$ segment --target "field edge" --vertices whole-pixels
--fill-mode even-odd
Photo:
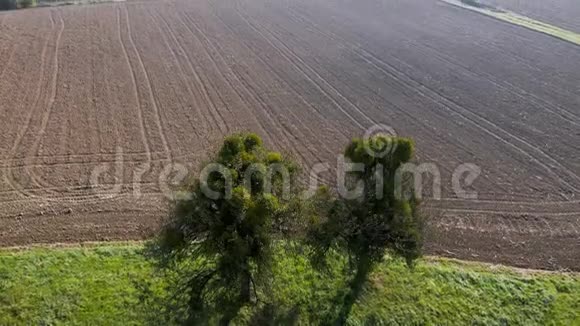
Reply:
[[[511,11],[501,10],[496,11],[483,7],[476,7],[465,4],[457,0],[439,0],[456,7],[464,9],[490,17],[500,21],[505,22],[553,37],[567,42],[580,47],[580,34],[574,32],[569,30],[524,16]]]

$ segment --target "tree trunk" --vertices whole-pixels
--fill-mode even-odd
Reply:
[[[240,278],[240,291],[238,301],[233,306],[229,307],[224,307],[224,314],[220,320],[219,325],[222,326],[226,326],[230,325],[231,321],[236,317],[239,311],[242,307],[250,302],[251,298],[251,284],[252,284],[250,271],[249,270],[249,264],[246,263],[243,271],[241,271]]]
[[[347,320],[354,305],[358,299],[361,294],[368,277],[371,271],[372,267],[372,263],[369,257],[365,255],[358,260],[356,267],[356,272],[355,277],[351,280],[349,293],[344,297],[343,304],[341,308],[340,312],[334,324],[338,326],[346,325]]]
[[[242,273],[241,277],[240,298],[240,304],[245,304],[250,302],[251,298],[251,276],[247,265],[246,268]]]

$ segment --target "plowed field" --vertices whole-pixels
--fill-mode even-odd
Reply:
[[[187,165],[194,172],[225,134],[248,129],[261,135],[270,146],[292,153],[305,167],[321,161],[336,166],[336,158],[349,139],[378,124],[391,126],[398,134],[416,139],[419,162],[435,163],[441,175],[442,200],[426,199],[424,207],[430,217],[428,253],[529,267],[580,269],[580,48],[554,38],[435,1],[321,0],[193,0],[185,1],[146,1],[24,10],[0,14],[0,244],[7,246],[41,243],[144,238],[154,231],[167,210],[164,182],[171,162]],[[467,190],[477,193],[477,198],[461,199],[452,187],[453,173],[461,163],[477,164],[482,173]]]

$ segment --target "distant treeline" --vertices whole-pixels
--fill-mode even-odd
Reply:
[[[0,0],[0,10],[10,10],[22,8],[28,8],[33,6],[37,2],[34,0]]]

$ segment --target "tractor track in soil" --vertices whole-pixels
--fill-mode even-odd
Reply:
[[[239,131],[256,131],[269,146],[297,157],[305,167],[328,161],[332,171],[320,179],[332,182],[337,159],[349,138],[363,135],[366,129],[379,124],[392,126],[399,135],[415,138],[419,162],[434,163],[440,170],[443,186],[441,199],[425,199],[424,210],[429,217],[426,247],[427,253],[535,268],[580,270],[580,89],[580,54],[576,47],[547,36],[450,7],[435,0],[335,2],[319,0],[274,1],[270,0],[176,0],[168,2],[134,2],[39,9],[0,15],[0,27],[7,30],[0,39],[0,86],[0,112],[3,131],[0,148],[0,246],[40,243],[143,239],[154,233],[169,208],[161,179],[169,163],[182,164],[193,174],[226,134]],[[469,189],[479,195],[473,199],[458,198],[450,184],[454,169],[464,162],[480,166],[482,174]],[[91,185],[93,171],[99,171],[99,185]],[[512,0],[485,0],[508,3]],[[552,11],[547,18],[557,20]]]

